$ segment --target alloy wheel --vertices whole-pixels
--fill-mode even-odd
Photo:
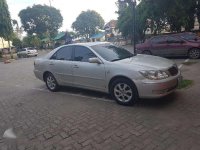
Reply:
[[[200,50],[198,49],[193,49],[189,51],[189,57],[193,59],[198,59],[200,56]]]
[[[50,90],[52,90],[56,89],[56,82],[54,78],[50,75],[49,75],[46,80],[47,86],[48,86]]]
[[[121,102],[125,103],[130,101],[131,100],[133,96],[133,92],[130,86],[124,83],[118,83],[114,88],[114,94],[117,99]]]

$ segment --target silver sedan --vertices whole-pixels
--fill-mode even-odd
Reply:
[[[55,49],[42,58],[37,58],[34,63],[34,72],[36,77],[45,82],[48,89],[53,92],[58,90],[60,86],[69,86],[93,90],[110,93],[115,100],[120,104],[125,105],[132,105],[139,98],[159,98],[165,96],[174,91],[177,87],[181,74],[175,63],[167,59],[159,57],[146,55],[135,55],[124,49],[113,45],[107,42],[96,42],[92,43],[84,43],[67,45],[59,47]]]

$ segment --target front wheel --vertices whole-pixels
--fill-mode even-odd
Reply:
[[[196,48],[192,48],[194,49],[189,50],[188,55],[188,57],[192,59],[196,59],[200,58],[200,49]]]
[[[51,91],[54,92],[58,90],[59,86],[54,76],[52,75],[54,74],[49,73],[45,76],[45,80],[47,88]]]
[[[125,79],[121,78],[123,79],[118,79],[114,81],[111,85],[111,87],[110,91],[112,96],[116,101],[118,104],[123,105],[132,105],[137,101],[138,97],[137,89],[136,88],[134,84],[129,81],[130,80]]]

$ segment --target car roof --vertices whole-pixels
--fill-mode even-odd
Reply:
[[[81,43],[69,44],[70,45],[74,45],[77,46],[75,45],[79,46],[77,45],[81,46],[85,46],[89,47],[103,44],[111,44],[108,42],[89,42],[87,43]]]

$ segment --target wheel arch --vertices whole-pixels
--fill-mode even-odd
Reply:
[[[142,54],[146,54],[143,52],[149,52],[151,56],[152,55],[153,55],[152,51],[148,49],[144,49],[146,50],[142,50]]]
[[[122,75],[118,75],[113,77],[112,77],[110,81],[109,82],[108,86],[109,90],[109,94],[110,92],[112,83],[116,80],[119,79],[125,79],[131,82],[134,87],[136,88],[137,92],[138,95],[138,91],[136,86],[134,82],[135,81],[133,81],[128,77]]]
[[[187,52],[189,53],[190,50],[195,49],[199,49],[200,51],[200,48],[198,47],[193,47],[189,48]]]
[[[53,74],[49,71],[45,71],[43,74],[43,81],[45,81],[46,75],[49,74]]]

